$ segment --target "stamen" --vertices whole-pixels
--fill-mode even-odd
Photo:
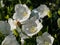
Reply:
[[[45,45],[49,45],[49,42],[45,41]]]
[[[16,25],[21,26],[21,23],[20,22],[16,20],[14,23]]]
[[[23,16],[27,16],[27,12],[25,12],[24,11]]]
[[[31,34],[32,33],[36,32],[36,29],[33,25],[32,28],[30,30]]]

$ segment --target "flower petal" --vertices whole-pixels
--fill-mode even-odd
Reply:
[[[10,34],[11,33],[10,29],[10,25],[5,21],[0,21],[0,32],[4,34]]]
[[[45,32],[46,33],[43,33],[42,37],[48,42],[51,44],[53,44],[54,39],[49,33]]]
[[[8,20],[9,25],[10,23],[11,30],[17,29],[16,28],[16,24],[15,26],[14,19],[13,21],[10,17]]]
[[[42,18],[44,18],[47,14],[48,16],[49,8],[45,5],[43,4],[42,6],[42,4],[36,9],[39,13],[39,17]]]
[[[40,36],[39,35],[36,39],[37,43],[37,45],[44,45],[44,39]]]
[[[36,38],[37,44],[38,45],[52,45],[54,40],[54,38],[48,33],[46,32],[41,35],[43,36],[39,36]]]

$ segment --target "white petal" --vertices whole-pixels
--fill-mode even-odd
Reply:
[[[21,39],[24,39],[22,40],[29,38],[29,37],[21,32],[20,35]]]
[[[44,32],[42,36],[38,36],[36,40],[37,41],[37,45],[52,45],[54,40],[54,39],[49,33],[45,32],[45,34]]]
[[[43,4],[44,5],[41,4],[37,9],[38,13],[39,11],[39,16],[40,18],[44,18],[48,13],[49,12],[49,8],[47,6]]]
[[[10,23],[11,30],[12,30],[16,29],[16,25],[14,23],[14,19],[13,21],[10,17],[8,20],[9,25]]]
[[[42,37],[48,42],[51,44],[53,44],[54,39],[49,33],[45,32],[46,33],[43,33]]]
[[[44,45],[44,39],[40,36],[39,35],[36,39],[37,43],[37,45]]]
[[[33,23],[30,21],[28,22],[24,25],[22,25],[22,30],[28,35],[34,32],[31,31],[32,26],[33,27],[36,27],[37,26],[36,23]]]
[[[21,45],[24,45],[24,39],[21,39]]]
[[[9,35],[6,37],[5,38],[2,43],[1,45],[19,45],[14,35]]]
[[[37,31],[31,34],[28,35],[31,36],[32,36],[36,34],[42,29],[43,25],[37,20],[36,21],[37,26],[36,29]]]
[[[10,26],[7,22],[3,21],[0,21],[0,32],[2,32],[4,34],[10,34],[11,30],[10,32]]]

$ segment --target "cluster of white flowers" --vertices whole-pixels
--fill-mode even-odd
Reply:
[[[33,36],[36,35],[43,28],[42,22],[38,21],[46,16],[46,17],[49,11],[49,8],[46,5],[41,5],[35,9],[34,9],[32,11],[25,4],[17,4],[17,5],[15,5],[15,13],[13,14],[13,19],[11,18],[8,19],[8,25],[10,25],[10,29],[7,29],[7,30],[10,30],[7,32],[12,31],[13,32],[14,30],[17,30],[18,31],[19,35],[21,37],[21,43],[22,43],[22,45],[23,45],[24,42],[24,39],[28,38]],[[47,45],[52,45],[54,40],[54,39],[51,35],[48,34],[48,33],[45,34],[45,33],[42,36],[40,36],[41,38],[37,37],[37,45],[46,45],[47,44]],[[2,45],[18,45],[18,44],[14,44],[14,43],[17,43],[15,37],[13,35],[9,35],[3,40]],[[5,26],[4,29],[1,29],[1,28],[4,28],[0,26],[1,28],[0,28],[1,30],[4,30],[6,27],[8,28],[8,26],[5,26],[6,24],[4,24],[4,26]],[[0,24],[0,25],[3,25],[3,24]],[[46,44],[45,42],[47,42]],[[41,43],[42,40],[42,43]],[[41,44],[44,43],[44,44]],[[3,32],[4,33],[4,31]],[[45,40],[47,40],[45,41]],[[52,40],[50,41],[50,40]],[[4,23],[4,22],[3,23]],[[5,30],[6,31],[6,30]],[[9,33],[10,34],[10,33]],[[48,43],[48,44],[47,44]]]

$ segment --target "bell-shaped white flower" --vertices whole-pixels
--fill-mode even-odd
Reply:
[[[43,18],[48,15],[49,10],[50,11],[48,7],[47,6],[43,4],[42,6],[42,3],[39,7],[38,6],[36,10],[39,12],[39,17],[42,18]]]
[[[6,37],[5,38],[2,42],[2,44],[0,45],[19,45],[19,43],[17,41],[15,36],[11,34]]]
[[[9,22],[8,24],[6,21],[0,21],[0,32],[3,34],[10,34],[11,33],[10,28]]]
[[[44,32],[42,36],[38,36],[36,40],[37,41],[37,45],[53,45],[54,38],[48,33],[46,31],[45,34]]]
[[[60,29],[60,18],[59,19],[58,17],[57,24]]]
[[[15,12],[13,16],[13,19],[17,20],[21,23],[27,20],[30,16],[31,12],[28,7],[24,4],[19,4],[15,5]]]
[[[43,26],[39,21],[38,18],[36,21],[33,16],[32,18],[26,21],[25,24],[22,25],[22,31],[26,33],[27,35],[32,37],[32,36],[36,34],[41,30]]]

